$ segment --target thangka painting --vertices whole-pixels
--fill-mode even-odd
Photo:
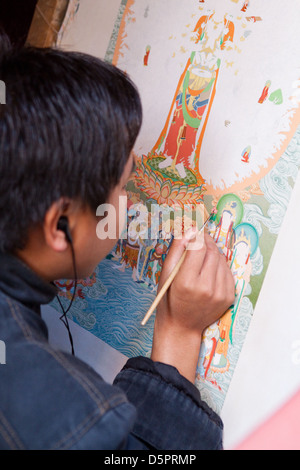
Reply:
[[[220,412],[246,336],[298,173],[300,162],[300,29],[300,0],[249,0],[122,0],[106,59],[125,71],[137,85],[143,101],[144,119],[142,130],[134,150],[137,167],[128,185],[128,212],[126,232],[113,251],[98,267],[92,277],[80,282],[72,315],[73,320],[126,356],[150,355],[154,317],[142,328],[141,321],[154,300],[162,266],[173,238],[180,227],[195,223],[195,208],[203,207],[205,216],[215,207],[219,210],[208,226],[209,232],[225,255],[233,273],[236,285],[236,301],[219,321],[209,327],[204,333],[195,382],[205,400],[215,411]],[[62,300],[66,302],[72,297],[74,286],[72,282],[61,281]],[[160,208],[158,217],[149,218],[156,206]],[[178,218],[181,209],[184,216]]]

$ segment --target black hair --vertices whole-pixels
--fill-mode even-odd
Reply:
[[[99,59],[85,54],[51,49],[25,48],[13,50],[6,45],[0,52],[0,79],[6,84],[6,105],[0,105],[0,252],[12,252],[25,247],[30,227],[43,222],[46,213],[52,204],[63,197],[80,201],[94,210],[101,204],[107,201],[110,192],[119,182],[141,127],[142,117],[141,101],[137,89],[130,79],[119,69]]]

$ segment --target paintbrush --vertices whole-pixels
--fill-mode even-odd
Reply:
[[[141,323],[144,327],[152,315],[169,288],[175,278],[181,267],[186,257],[187,252],[187,248],[186,248],[180,259],[166,281],[147,313]],[[211,213],[198,232],[198,235],[202,232],[211,219],[217,214],[217,210],[214,208]],[[195,238],[196,236],[197,234],[195,234]]]

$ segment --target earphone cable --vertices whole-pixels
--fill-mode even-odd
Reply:
[[[56,297],[59,303],[63,313],[60,318],[60,319],[65,326],[68,332],[73,357],[75,355],[73,338],[71,333],[68,319],[67,314],[70,310],[72,306],[75,299],[77,288],[78,281],[76,265],[76,261],[74,248],[72,243],[70,243],[72,253],[72,257],[74,273],[74,289],[72,297],[69,305],[66,311],[64,308],[60,299],[58,295]]]

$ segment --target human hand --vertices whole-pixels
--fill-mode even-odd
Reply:
[[[160,290],[180,259],[184,251],[189,247],[184,261],[172,284],[157,308],[154,332],[152,358],[175,366],[187,377],[191,380],[195,371],[199,354],[203,331],[221,317],[234,302],[235,298],[235,287],[232,274],[227,264],[225,256],[221,254],[214,240],[207,234],[201,234],[201,245],[199,249],[199,240],[189,240],[190,232],[181,240],[174,240],[170,249],[162,270],[158,291]],[[197,247],[193,246],[197,242]]]
[[[181,240],[174,240],[164,264],[158,289],[159,291],[183,254],[184,250],[188,247],[185,259],[169,290],[157,308],[157,315],[165,318],[168,322],[175,323],[183,329],[196,331],[202,334],[204,329],[219,319],[234,302],[235,296],[234,280],[225,258],[220,252],[214,240],[206,233],[202,233],[200,244],[203,246],[199,249],[194,249],[193,244],[200,242],[196,239],[189,241],[187,236]]]

